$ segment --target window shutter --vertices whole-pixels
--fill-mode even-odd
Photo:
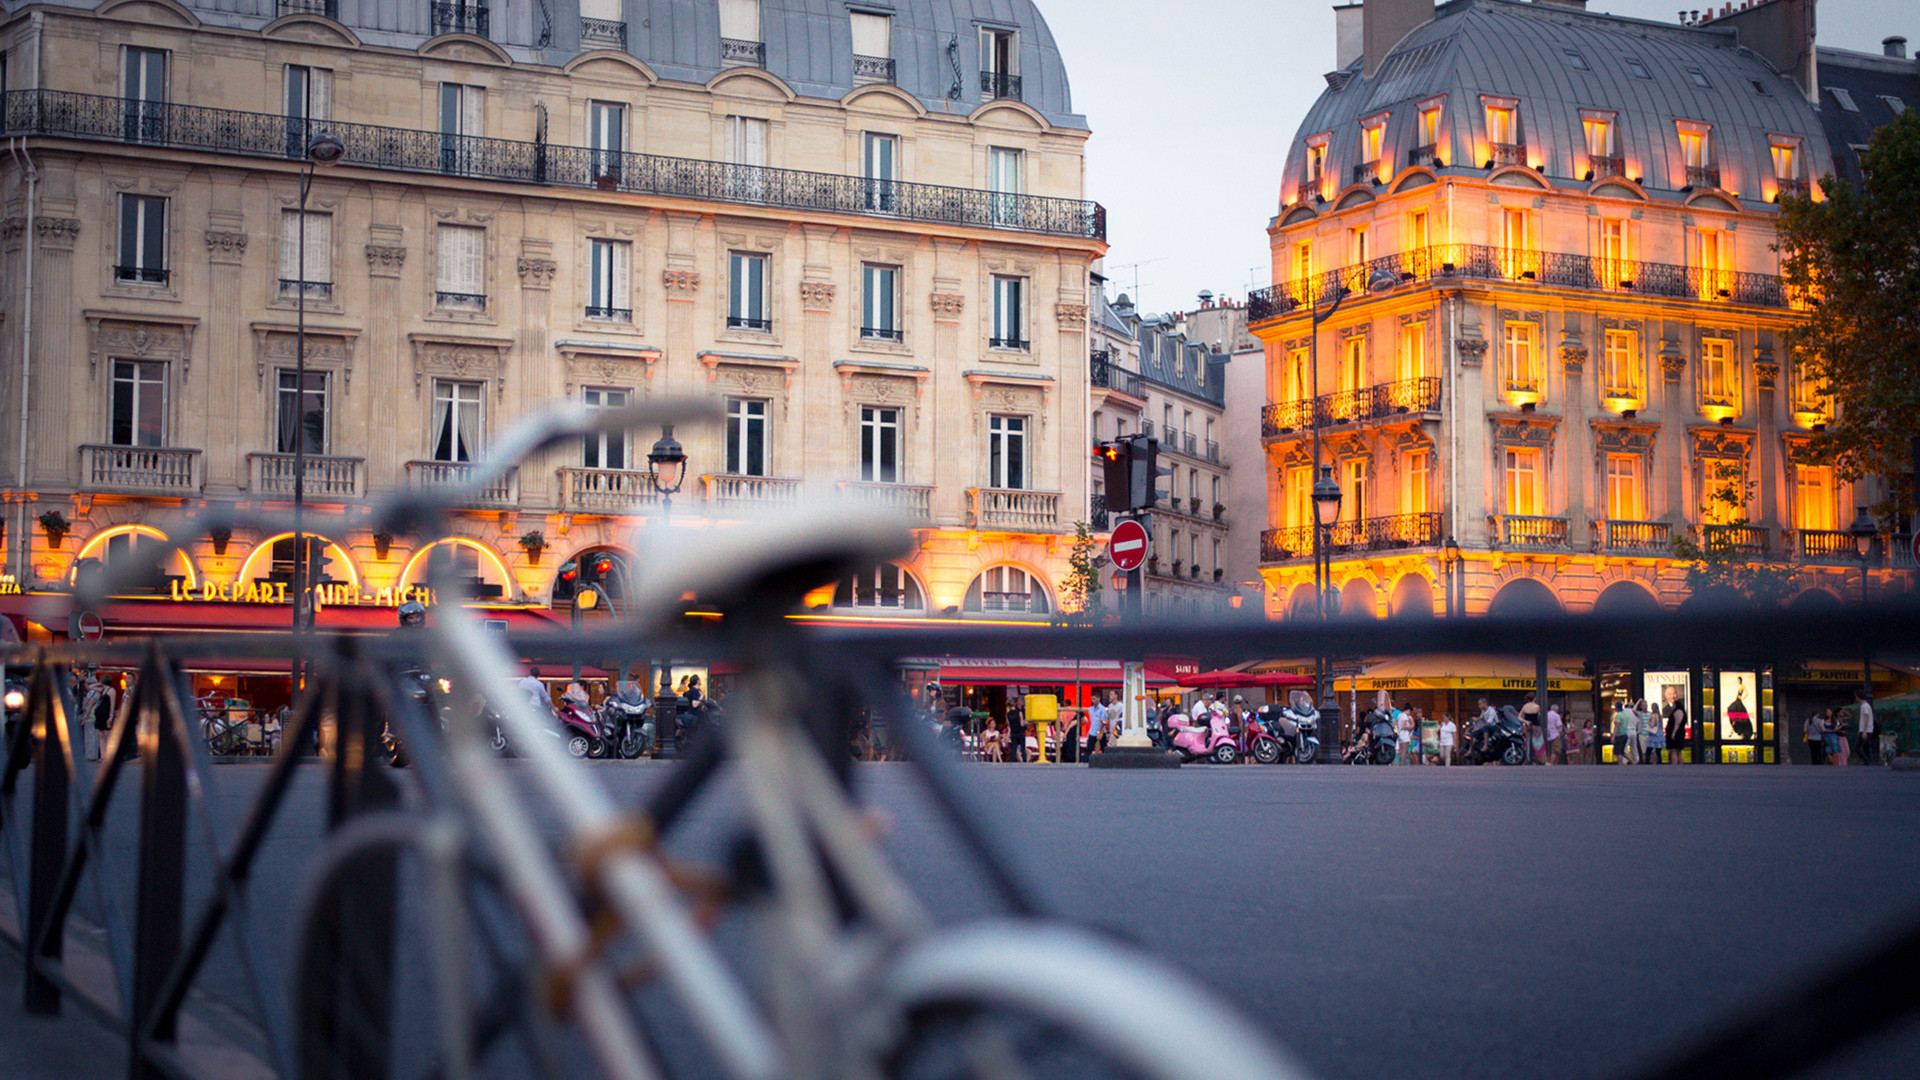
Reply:
[[[309,68],[308,119],[314,121],[330,121],[332,71],[327,69]]]
[[[437,287],[440,292],[458,292],[457,275],[462,243],[461,230],[458,226],[440,225],[438,232],[438,256],[436,269]]]
[[[467,234],[467,247],[463,275],[467,287],[464,291],[474,294],[484,293],[483,257],[485,234],[482,229],[469,228],[464,230]]]
[[[309,282],[332,283],[331,262],[332,242],[331,233],[332,215],[327,213],[308,213],[306,225],[306,257],[305,280]]]
[[[890,57],[890,17],[856,12],[851,14],[853,52],[857,55],[880,58]]]
[[[612,243],[610,247],[612,267],[612,285],[611,306],[617,309],[631,309],[630,259],[631,245],[627,243]]]
[[[742,163],[757,166],[765,166],[768,160],[768,121],[749,118],[743,121],[746,136],[745,155]]]
[[[484,132],[484,92],[480,87],[460,86],[459,91],[461,114],[460,135],[479,136]]]
[[[166,216],[167,200],[158,198],[145,200],[144,241],[141,266],[150,269],[161,269],[166,267]]]
[[[279,278],[283,281],[294,281],[298,279],[298,240],[299,210],[284,210],[282,216],[282,233],[280,269]]]

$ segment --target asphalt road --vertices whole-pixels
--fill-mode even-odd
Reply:
[[[1327,1078],[1624,1077],[1713,1026],[1741,1016],[1815,969],[1875,943],[1877,933],[1920,911],[1919,776],[1882,770],[1736,767],[1402,768],[1191,766],[1175,772],[1098,772],[1079,767],[968,766],[968,777],[1064,912],[1141,943],[1234,1000]],[[247,896],[258,968],[250,975],[230,937],[221,942],[195,1004],[213,1019],[245,1017],[258,987],[284,997],[287,943],[302,874],[324,836],[320,770],[304,770]],[[859,783],[891,820],[890,846],[905,875],[942,917],[959,921],[996,910],[905,765],[862,766]],[[87,1035],[0,1045],[71,1046],[0,1060],[7,1077],[105,1075],[112,1049]],[[1815,1076],[1909,1077],[1920,1051],[1920,1020],[1836,1059]],[[688,855],[711,854],[737,819],[737,801],[724,786],[697,806],[674,845]],[[218,767],[208,823],[225,836],[265,773],[260,766]],[[653,763],[597,763],[594,772],[623,797],[637,799],[666,773]],[[83,916],[131,901],[132,874],[125,865],[80,893]],[[0,1033],[47,1023],[19,1014],[17,965],[0,966]],[[117,833],[131,836],[133,788],[118,795]],[[1155,1023],[1154,1002],[1114,1001],[1114,1010]],[[205,832],[195,823],[192,859],[205,866]]]

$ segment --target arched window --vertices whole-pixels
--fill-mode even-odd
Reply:
[[[844,608],[872,608],[919,612],[925,611],[924,595],[919,584],[910,573],[896,564],[883,563],[839,581],[835,590],[832,606]]]
[[[1013,566],[996,566],[988,569],[973,580],[968,589],[962,610],[969,613],[1049,614],[1051,610],[1051,601],[1045,586],[1038,578],[1021,568]]]

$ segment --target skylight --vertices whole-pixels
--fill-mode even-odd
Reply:
[[[1853,112],[1859,112],[1858,108],[1847,89],[1836,87],[1827,87],[1844,111]]]
[[[1584,71],[1591,70],[1588,64],[1580,53],[1572,49],[1563,49],[1563,54],[1574,69]]]
[[[1641,78],[1651,78],[1650,73],[1646,66],[1638,59],[1633,57],[1626,57],[1625,59],[1631,73],[1635,76]]]
[[[1880,95],[1881,99],[1887,106],[1892,113],[1897,116],[1904,112],[1906,108],[1904,101],[1900,97],[1889,95]]]
[[[1688,73],[1695,85],[1702,88],[1711,88],[1711,84],[1701,70],[1697,69],[1689,69]]]

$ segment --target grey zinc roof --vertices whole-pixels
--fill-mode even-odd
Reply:
[[[1796,86],[1751,51],[1739,47],[1729,29],[1691,28],[1556,6],[1500,0],[1452,0],[1395,47],[1371,79],[1360,77],[1360,60],[1347,69],[1344,85],[1325,91],[1301,123],[1288,157],[1281,201],[1286,205],[1304,171],[1306,138],[1329,131],[1327,171],[1343,187],[1359,159],[1359,121],[1390,110],[1384,142],[1395,173],[1414,144],[1418,102],[1445,94],[1442,122],[1449,166],[1479,168],[1470,156],[1487,137],[1481,95],[1518,99],[1519,133],[1544,175],[1573,181],[1587,172],[1581,108],[1615,111],[1617,151],[1648,189],[1673,191],[1684,185],[1677,120],[1711,123],[1714,156],[1724,184],[1758,205],[1761,177],[1771,175],[1769,134],[1800,136],[1809,162],[1825,162],[1827,150],[1818,115]],[[1646,79],[1632,74],[1628,58],[1638,60],[1650,74]],[[1582,71],[1566,55],[1571,49],[1587,64]],[[1698,70],[1710,87],[1697,87],[1690,73]]]
[[[1909,109],[1920,108],[1920,65],[1912,58],[1903,59],[1839,49],[1819,48],[1817,60],[1821,87],[1821,121],[1827,134],[1832,155],[1831,163],[1816,162],[1815,171],[1825,171],[1829,166],[1838,178],[1854,184],[1861,180],[1859,153],[1852,147],[1868,145],[1875,130],[1893,121],[1895,114],[1886,98],[1896,98]],[[1845,90],[1856,110],[1844,109],[1834,90]]]

